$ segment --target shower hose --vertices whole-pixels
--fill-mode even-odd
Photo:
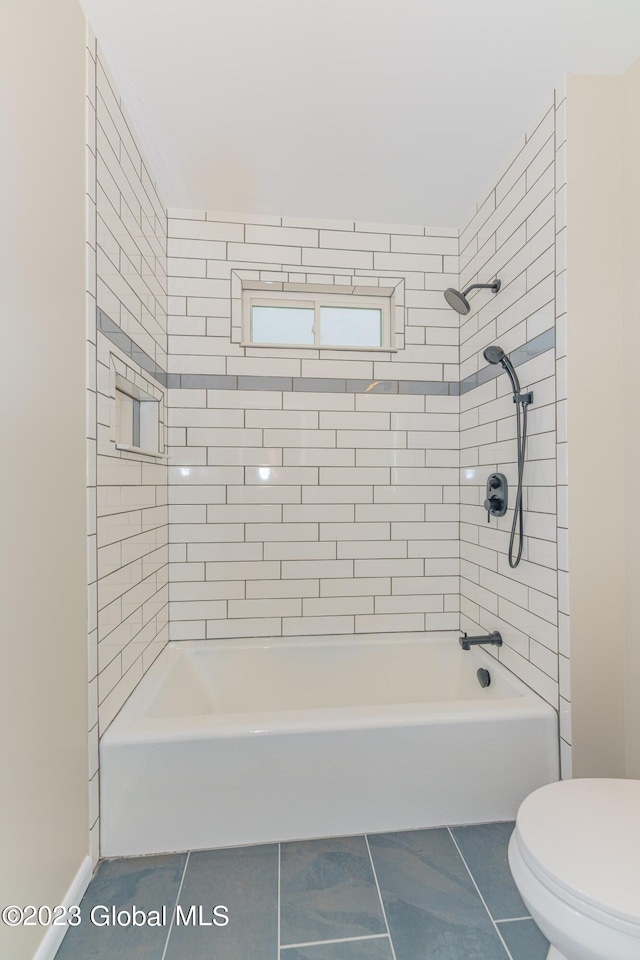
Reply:
[[[516,401],[516,408],[518,469],[518,484],[508,551],[508,561],[511,568],[517,567],[522,557],[524,535],[523,522],[523,499],[522,492],[524,465],[526,450],[527,428],[527,411],[529,403],[529,399]],[[514,558],[514,544],[517,532],[518,536],[518,549]]]

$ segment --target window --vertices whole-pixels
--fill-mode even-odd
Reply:
[[[394,350],[391,320],[392,291],[385,295],[372,296],[369,287],[366,295],[348,292],[310,293],[246,289],[243,293],[243,341],[245,345],[323,349]]]

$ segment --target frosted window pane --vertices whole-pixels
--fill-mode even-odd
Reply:
[[[272,307],[254,306],[252,310],[252,342],[263,344],[291,344],[314,345],[314,335],[313,328],[315,312],[313,308],[287,307],[276,306]]]
[[[382,346],[382,310],[372,308],[321,307],[321,324],[320,341],[323,345],[346,346]]]

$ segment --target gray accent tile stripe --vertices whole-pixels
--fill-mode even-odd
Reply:
[[[551,349],[555,346],[555,326],[547,330],[540,334],[527,343],[517,348],[510,354],[510,358],[515,367]]]
[[[438,381],[399,381],[399,393],[404,394],[443,395],[457,395],[458,382]]]
[[[514,367],[524,363],[555,347],[555,328],[550,328],[527,343],[515,349],[508,355]],[[478,371],[462,380],[459,385],[459,394],[464,394],[489,381],[501,375],[503,369],[498,365],[489,364]]]
[[[97,307],[97,329],[102,333],[116,346],[164,387],[168,387],[168,375],[156,362],[155,360],[139,347],[134,342],[101,308]]]
[[[169,377],[175,382],[174,386],[184,389],[220,389],[237,390],[237,376],[195,374],[169,374]]]
[[[459,395],[465,394],[473,389],[478,386],[478,373],[469,376],[459,383]]]
[[[347,392],[347,381],[340,379],[336,379],[328,380],[324,378],[293,378],[293,392]]]
[[[262,376],[238,376],[238,382],[237,389],[244,390],[259,390],[284,391],[288,392],[292,391],[292,382],[293,378]]]
[[[362,393],[460,396],[500,375],[502,371],[498,366],[488,365],[461,381],[370,380],[358,379],[252,376],[235,376],[204,374],[167,373],[146,353],[106,314],[98,306],[97,311],[97,329],[130,358],[166,388],[181,389],[251,390],[287,392],[348,393]],[[555,347],[555,329],[551,328],[508,354],[515,367]]]
[[[390,394],[396,394],[399,392],[398,381],[376,381],[356,379],[348,379],[346,382],[346,391],[352,393],[365,393],[363,392]]]

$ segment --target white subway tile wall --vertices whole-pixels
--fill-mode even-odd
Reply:
[[[509,353],[547,331],[555,333],[555,347],[521,364],[517,371],[523,390],[533,390],[534,402],[529,415],[529,437],[524,478],[525,542],[522,565],[511,570],[506,558],[512,514],[488,524],[483,504],[487,474],[494,469],[507,474],[513,504],[517,477],[514,407],[508,378],[502,375],[483,383],[460,396],[460,540],[461,628],[473,632],[500,629],[505,644],[495,655],[556,708],[562,704],[563,775],[570,775],[570,694],[563,686],[563,665],[568,655],[566,590],[561,587],[566,574],[566,473],[562,468],[566,443],[566,402],[564,390],[564,305],[561,294],[564,265],[564,183],[557,158],[564,145],[564,98],[557,91],[538,123],[531,128],[493,186],[479,204],[460,235],[460,285],[501,278],[503,287],[496,298],[479,291],[472,301],[472,312],[462,320],[460,331],[461,379],[471,376],[487,366],[481,351],[495,342]]]
[[[254,379],[249,390],[169,390],[171,462],[169,473],[170,557],[181,580],[170,579],[171,637],[266,636],[406,630],[455,630],[458,626],[458,396],[448,394],[448,380],[458,381],[458,319],[443,304],[442,289],[457,281],[458,231],[309,220],[302,222],[199,211],[169,211],[169,373],[193,372]],[[240,347],[240,280],[395,287],[397,352],[257,349]],[[399,394],[398,388],[414,380],[430,382],[444,394]],[[285,378],[278,389],[259,389],[263,378]],[[455,543],[453,555],[442,556],[442,543]]]
[[[99,792],[98,739],[168,640],[168,521],[166,460],[117,451],[114,442],[116,370],[159,399],[162,412],[164,390],[148,371],[153,361],[165,370],[167,362],[166,279],[166,213],[135,140],[122,103],[90,27],[87,36],[87,293],[88,585],[91,847],[94,860],[98,857]],[[116,331],[124,331],[117,345],[98,328],[97,307],[106,313]],[[161,433],[167,419],[161,414]]]

